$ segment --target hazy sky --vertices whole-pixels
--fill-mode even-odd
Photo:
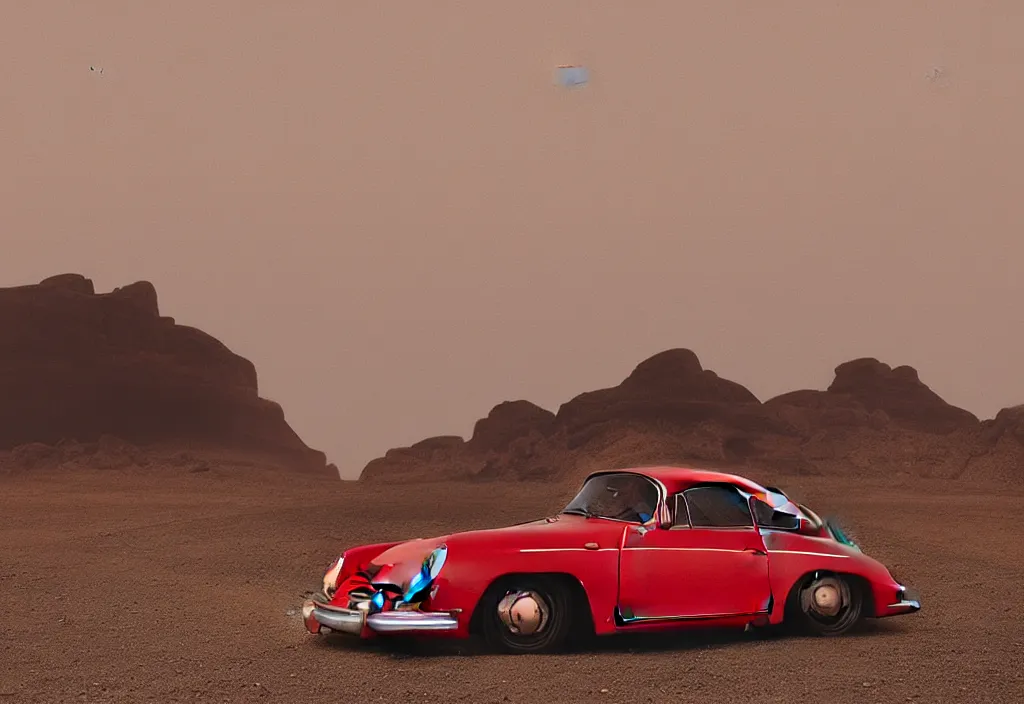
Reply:
[[[765,1],[407,1],[61,2],[8,2],[0,28],[0,286],[29,283],[58,272],[81,271],[105,290],[143,278],[156,283],[163,313],[210,332],[257,365],[263,395],[281,402],[293,427],[351,476],[386,449],[437,434],[463,434],[498,401],[525,397],[552,409],[579,392],[618,383],[641,359],[668,347],[691,347],[708,367],[747,385],[762,399],[794,388],[827,386],[837,363],[862,355],[914,366],[944,398],[984,416],[1024,399],[1024,240],[1024,43],[1024,2]],[[559,63],[584,63],[592,72],[589,86],[572,92],[553,85]]]

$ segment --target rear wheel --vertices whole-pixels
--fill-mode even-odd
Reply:
[[[859,585],[842,576],[829,574],[811,577],[804,582],[794,595],[793,614],[801,630],[814,635],[833,636],[845,633],[855,626],[861,618],[864,600]]]
[[[555,651],[565,644],[572,625],[569,593],[564,585],[549,577],[533,575],[520,575],[503,579],[488,589],[480,603],[481,633],[489,647],[504,653],[537,653]]]

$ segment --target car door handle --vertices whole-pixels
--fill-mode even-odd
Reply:
[[[763,556],[767,554],[765,551],[755,548],[745,548],[743,552],[748,552],[754,555],[759,556]]]

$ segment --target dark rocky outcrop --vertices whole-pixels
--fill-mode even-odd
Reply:
[[[532,403],[524,400],[503,402],[492,409],[488,416],[475,423],[474,431],[467,445],[470,450],[477,452],[505,452],[517,440],[535,434],[541,437],[547,436],[553,431],[555,424],[555,414]]]
[[[392,451],[367,465],[362,480],[410,481],[438,479],[533,479],[556,480],[598,468],[667,462],[797,474],[858,473],[867,475],[906,474],[934,477],[994,479],[1024,474],[1024,407],[1003,410],[995,419],[981,423],[976,416],[945,401],[924,383],[912,366],[893,367],[868,357],[838,365],[828,390],[796,390],[761,402],[751,391],[704,368],[696,354],[688,349],[670,349],[643,361],[617,386],[584,393],[562,404],[555,415],[524,400],[499,404],[477,425],[469,442],[453,436]]]
[[[860,404],[869,411],[882,411],[897,424],[910,429],[936,433],[944,433],[978,424],[978,418],[966,410],[950,405],[921,381],[916,370],[908,366],[891,367],[873,358],[861,358],[844,363],[836,368],[834,380],[827,392],[834,395],[844,395]]]
[[[150,282],[141,281],[98,295],[91,280],[77,274],[61,274],[32,285],[0,289],[0,446],[0,450],[25,446],[17,454],[30,464],[43,453],[40,446],[54,447],[62,442],[99,443],[107,454],[115,438],[132,445],[182,442],[274,456],[297,468],[329,474],[323,453],[308,448],[286,422],[280,405],[259,396],[256,367],[207,333],[159,315],[157,291]],[[118,457],[135,452],[116,451]]]

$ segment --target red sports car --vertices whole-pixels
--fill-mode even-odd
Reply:
[[[329,567],[323,579],[323,594],[303,604],[304,625],[314,635],[326,628],[365,638],[388,634],[465,638],[478,635],[500,651],[535,652],[559,648],[570,635],[662,631],[696,626],[763,627],[785,624],[819,635],[843,634],[862,618],[880,618],[919,611],[921,599],[914,590],[894,579],[884,565],[862,553],[835,523],[792,501],[782,491],[724,472],[668,467],[643,467],[591,473],[576,496],[558,515],[509,527],[455,533],[441,537],[351,547]]]

